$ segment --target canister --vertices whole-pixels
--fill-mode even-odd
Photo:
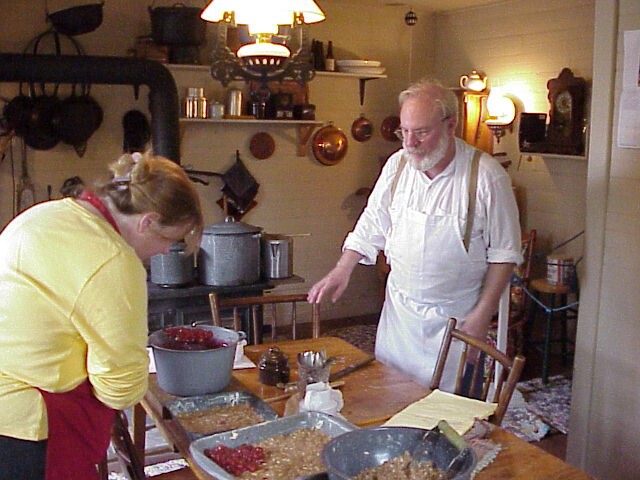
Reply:
[[[293,274],[293,246],[291,237],[285,235],[265,234],[262,238],[262,250],[263,271],[266,277],[272,279],[279,279],[291,277]]]
[[[237,88],[233,88],[228,90],[227,95],[226,114],[232,116],[242,116],[242,109],[243,97],[242,90]]]
[[[210,117],[213,118],[222,118],[224,114],[225,110],[224,106],[221,102],[216,101],[212,103],[210,103]]]
[[[552,285],[559,285],[564,286],[571,285],[574,273],[574,262],[572,257],[559,255],[551,255],[547,257],[547,282]]]

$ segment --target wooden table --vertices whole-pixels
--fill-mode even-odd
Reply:
[[[411,403],[427,395],[430,390],[415,383],[408,377],[394,369],[374,360],[374,361],[344,377],[345,385],[341,387],[345,405],[341,412],[349,421],[359,426],[371,426],[378,425]],[[476,476],[477,480],[525,478],[533,480],[540,479],[589,479],[588,475],[540,449],[497,427],[491,434],[491,438],[503,446],[495,461]],[[162,406],[176,398],[160,389],[152,373],[149,389],[142,402],[134,410],[134,441],[138,450],[144,453],[145,414],[149,414],[168,442],[187,459],[198,478],[209,480],[213,478],[198,468],[189,452],[189,440],[182,430],[170,417]],[[366,358],[368,354],[340,339],[332,337],[277,342],[277,346],[290,357],[291,367],[295,367],[295,355],[300,351],[325,349],[328,355],[340,357],[332,369],[332,373]],[[268,401],[283,394],[281,389],[261,384],[258,379],[258,373],[255,369],[235,370],[228,391],[248,391]],[[245,353],[256,365],[260,356],[271,344],[245,346]],[[270,406],[282,416],[286,405],[286,398],[276,401],[270,401]],[[296,369],[292,368],[292,380],[296,379]]]

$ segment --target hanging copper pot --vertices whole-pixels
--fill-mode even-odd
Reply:
[[[346,154],[348,146],[348,139],[341,129],[330,124],[319,129],[314,135],[312,142],[312,148],[315,158],[321,163],[329,166],[334,165],[340,162]]]
[[[400,124],[400,118],[395,115],[391,115],[386,117],[383,121],[381,125],[381,134],[384,139],[388,141],[395,142],[399,140],[395,134],[395,131],[399,128]]]
[[[362,114],[352,123],[351,132],[354,139],[359,142],[363,142],[367,141],[372,137],[373,133],[373,123]]]

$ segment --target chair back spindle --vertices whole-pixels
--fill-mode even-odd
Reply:
[[[311,338],[318,338],[320,334],[320,313],[318,304],[308,304],[306,293],[277,295],[271,294],[260,296],[224,298],[220,297],[214,292],[209,294],[213,323],[217,326],[223,326],[223,319],[221,313],[223,309],[233,309],[233,330],[242,330],[242,313],[248,311],[254,335],[252,343],[262,343],[261,325],[264,314],[268,312],[271,319],[271,341],[275,341],[280,327],[278,306],[288,305],[289,311],[288,322],[291,330],[289,335],[291,339],[297,339],[299,335],[298,322],[299,304],[307,305],[310,310],[311,322]]]
[[[525,360],[523,356],[518,355],[512,360],[503,353],[487,343],[456,329],[456,319],[451,318],[447,324],[430,386],[432,390],[439,388],[442,378],[446,361],[449,354],[451,345],[454,340],[463,343],[462,352],[457,364],[455,388],[453,393],[485,401],[490,401],[497,404],[496,410],[489,420],[497,426],[501,423],[523,369]],[[496,362],[502,366],[502,371],[497,380],[495,378]],[[477,351],[472,358],[470,354],[472,350]]]

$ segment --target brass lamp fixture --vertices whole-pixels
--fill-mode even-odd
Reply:
[[[487,99],[487,108],[488,116],[485,123],[492,132],[495,137],[497,142],[504,136],[507,129],[513,132],[513,124],[516,113],[516,109],[513,100],[505,95],[500,87],[493,87]]]
[[[201,18],[206,21],[217,23],[218,27],[212,56],[211,75],[225,86],[234,79],[256,80],[264,84],[269,81],[280,81],[286,79],[291,79],[303,84],[312,79],[315,73],[311,60],[311,51],[305,25],[325,20],[325,14],[313,0],[212,0],[201,13]],[[250,36],[256,41],[242,46],[236,52],[232,52],[227,45],[227,29],[246,24]]]

